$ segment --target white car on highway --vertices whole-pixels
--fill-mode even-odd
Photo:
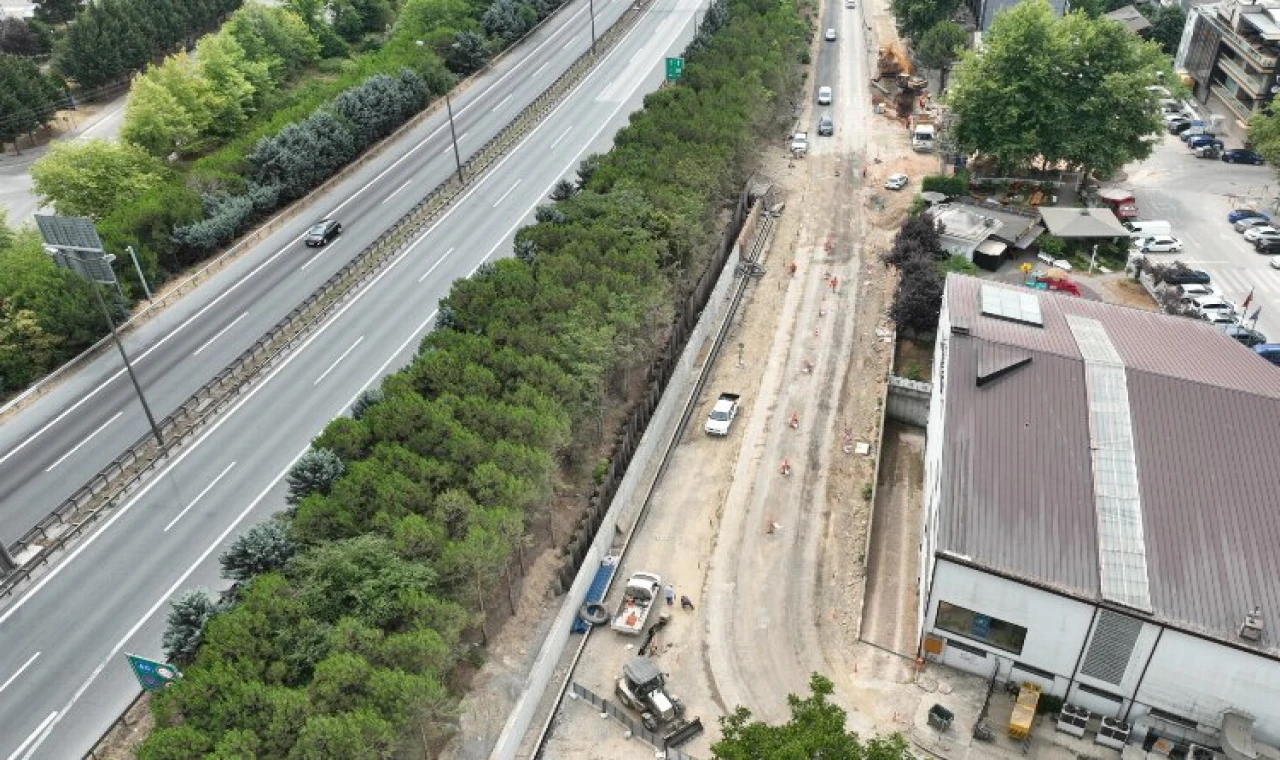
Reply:
[[[1166,235],[1158,235],[1153,237],[1143,238],[1139,238],[1134,241],[1134,247],[1145,253],[1178,252],[1183,249],[1183,243],[1176,238]]]
[[[1250,242],[1255,242],[1264,237],[1275,236],[1280,235],[1280,231],[1270,225],[1256,225],[1244,231],[1244,239]]]

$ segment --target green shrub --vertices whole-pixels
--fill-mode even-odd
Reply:
[[[952,198],[966,196],[968,192],[968,172],[962,171],[952,176],[931,175],[925,177],[922,181],[922,190],[926,192],[940,192]]]

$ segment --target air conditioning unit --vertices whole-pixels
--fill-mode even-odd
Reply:
[[[1243,623],[1239,631],[1239,635],[1241,638],[1255,643],[1261,641],[1264,628],[1264,622],[1261,616],[1261,611],[1260,607],[1255,607],[1253,611],[1246,615]]]
[[[1104,717],[1100,728],[1095,738],[1095,743],[1115,749],[1120,750],[1127,744],[1131,728],[1128,723],[1110,718]]]
[[[1085,708],[1066,703],[1061,708],[1056,725],[1057,730],[1079,738],[1084,736],[1087,724],[1091,713]]]

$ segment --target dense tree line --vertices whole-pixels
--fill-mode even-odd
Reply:
[[[55,79],[42,73],[34,63],[28,59],[14,55],[0,54],[0,147],[7,143],[14,142],[19,135],[33,131],[46,123],[54,116],[58,104],[62,96],[63,88]]]
[[[140,70],[155,58],[171,51],[217,25],[226,15],[240,6],[242,0],[96,0],[79,9],[55,52],[55,65],[61,73],[84,88],[93,88],[119,80],[134,71]]]
[[[390,758],[405,742],[429,741],[445,732],[458,697],[452,678],[482,623],[485,602],[517,568],[527,522],[546,508],[556,465],[570,458],[585,462],[609,382],[653,357],[669,324],[674,304],[709,258],[716,216],[751,172],[757,141],[774,137],[783,94],[799,86],[797,63],[806,51],[807,30],[794,6],[774,0],[723,0],[717,13],[722,27],[688,52],[683,83],[651,94],[608,154],[582,162],[573,193],[549,206],[544,220],[517,233],[517,258],[500,259],[454,285],[414,362],[358,401],[353,415],[332,421],[290,473],[286,508],[262,532],[240,540],[223,558],[224,575],[237,582],[229,607],[184,597],[175,605],[168,643],[175,658],[191,658],[191,641],[200,643],[183,679],[153,702],[158,727],[138,752],[143,760],[199,756]]]

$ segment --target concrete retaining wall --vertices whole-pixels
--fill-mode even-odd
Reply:
[[[514,758],[551,683],[556,666],[570,638],[570,628],[602,559],[612,553],[616,535],[627,533],[638,517],[661,462],[663,452],[681,434],[678,424],[704,367],[698,360],[727,314],[742,246],[741,237],[730,253],[704,310],[681,355],[679,362],[632,459],[634,465],[628,469],[611,502],[593,542],[589,548],[536,659],[523,685],[521,698],[508,718],[490,756],[496,760],[510,760]]]
[[[932,386],[930,384],[890,375],[888,379],[888,393],[886,415],[892,420],[922,428],[927,427]]]

